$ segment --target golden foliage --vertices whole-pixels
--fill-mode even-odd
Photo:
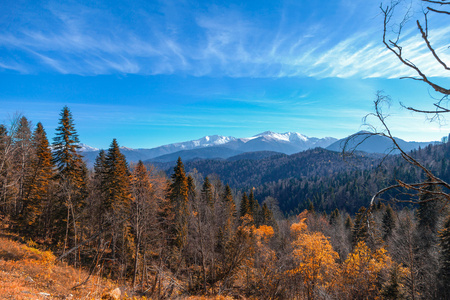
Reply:
[[[266,241],[271,238],[274,234],[274,232],[273,227],[265,225],[261,225],[261,226],[253,230],[258,240],[262,240]]]
[[[306,231],[307,227],[306,222],[306,218],[302,218],[298,223],[293,223],[290,228],[293,235],[295,236],[299,236],[302,232]]]
[[[334,251],[328,239],[320,232],[311,232],[307,231],[307,226],[304,218],[297,223],[292,224],[291,231],[297,238],[292,244],[294,249],[292,254],[296,263],[296,267],[288,272],[292,275],[299,275],[305,286],[308,299],[314,298],[314,293],[317,288],[326,288],[333,282],[333,275],[337,269],[336,259],[339,257],[338,253]]]
[[[342,266],[339,283],[341,290],[350,298],[358,298],[359,296],[370,295],[368,299],[379,299],[379,286],[380,275],[382,271],[386,271],[391,267],[392,261],[386,250],[382,248],[372,251],[363,241],[359,241],[352,253],[351,251]]]

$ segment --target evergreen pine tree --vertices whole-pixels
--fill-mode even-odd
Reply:
[[[388,205],[385,209],[385,211],[382,218],[383,238],[386,241],[391,235],[395,227],[395,214],[391,206],[388,203]]]
[[[401,276],[400,265],[396,264],[395,264],[390,271],[390,278],[386,285],[383,288],[381,292],[383,299],[388,299],[399,300],[406,299],[405,294],[404,288],[400,281],[401,281]]]
[[[417,225],[417,234],[416,238],[417,242],[416,255],[417,263],[419,267],[417,276],[418,280],[418,291],[425,298],[430,299],[434,297],[438,289],[438,284],[439,280],[437,271],[439,268],[439,259],[437,255],[436,243],[438,245],[438,223],[440,207],[440,198],[433,193],[439,191],[439,187],[431,183],[429,178],[426,183],[427,185],[419,196],[419,206],[417,210],[417,216],[418,220]]]
[[[345,221],[345,224],[344,225],[347,230],[352,230],[354,225],[352,220],[350,216],[348,215]]]
[[[87,177],[87,169],[82,157],[78,152],[79,146],[79,142],[78,135],[75,129],[73,118],[69,108],[65,106],[60,115],[59,125],[56,129],[56,134],[53,140],[53,161],[57,168],[57,173],[56,177],[59,182],[59,202],[54,212],[54,228],[56,231],[56,243],[64,236],[64,251],[70,243],[69,237],[72,237],[72,245],[75,246],[77,242],[77,235],[80,219],[79,215],[86,204],[87,190],[86,175]]]
[[[45,227],[44,224],[48,222],[48,216],[42,216],[46,211],[52,207],[52,194],[51,187],[55,172],[55,168],[52,159],[52,155],[48,140],[43,125],[39,122],[37,125],[32,137],[33,157],[32,155],[31,166],[32,171],[25,199],[23,217],[24,222],[28,232],[36,234]]]
[[[444,224],[444,226],[439,236],[440,242],[440,253],[441,263],[438,277],[440,282],[439,283],[439,293],[442,299],[450,299],[450,215]]]
[[[250,205],[249,204],[249,200],[245,192],[244,192],[241,200],[240,207],[240,216],[241,218],[248,214]]]
[[[335,225],[340,215],[340,213],[337,207],[330,215],[330,217],[329,221],[330,225]]]
[[[201,193],[203,202],[211,208],[213,208],[214,207],[213,196],[212,186],[208,178],[209,177],[205,177]]]
[[[194,203],[192,202],[195,201],[196,195],[196,188],[194,180],[192,176],[190,175],[189,174],[187,179],[188,183],[188,200],[190,203]]]
[[[258,216],[260,211],[260,207],[259,202],[255,199],[253,189],[251,189],[248,200],[249,205],[248,212],[254,219],[258,219]],[[259,222],[262,220],[254,220]]]
[[[266,225],[271,226],[274,230],[277,229],[277,224],[275,220],[272,212],[264,202],[261,210],[262,218],[261,226],[262,225]]]
[[[355,217],[355,221],[352,230],[352,245],[354,246],[359,243],[357,242],[364,241],[370,248],[375,249],[380,242],[380,238],[378,232],[376,231],[376,227],[371,214],[365,207],[361,207]]]
[[[314,205],[312,201],[309,201],[308,207],[307,211],[308,209],[308,212],[313,213],[315,213],[315,209]]]
[[[105,158],[106,173],[104,179],[103,188],[105,197],[101,206],[102,215],[104,219],[102,223],[104,228],[109,227],[112,234],[112,255],[113,259],[118,258],[124,266],[131,260],[133,245],[130,229],[130,213],[132,197],[131,196],[131,180],[130,175],[125,157],[121,152],[116,139],[113,140]]]
[[[60,117],[59,125],[56,130],[56,135],[53,141],[53,159],[58,171],[58,177],[65,181],[68,181],[75,186],[80,187],[84,184],[84,178],[82,178],[82,170],[84,163],[81,156],[78,151],[80,148],[78,135],[75,129],[75,126],[72,115],[68,107],[66,105],[60,114],[61,118]]]
[[[170,184],[169,189],[168,197],[174,214],[174,223],[172,227],[173,241],[174,239],[174,246],[179,249],[181,249],[185,246],[186,242],[188,222],[188,181],[185,173],[184,166],[182,162],[180,156],[177,161],[177,164],[171,177],[172,181]]]
[[[116,139],[113,140],[105,158],[105,173],[103,187],[105,191],[105,198],[102,207],[104,211],[112,211],[116,218],[123,216],[128,216],[131,201],[130,182],[130,175],[125,157],[120,151],[120,149]]]
[[[227,184],[225,187],[224,196],[223,194],[222,202],[224,207],[226,208],[227,216],[232,219],[236,218],[236,206],[234,202],[231,189],[229,185]]]
[[[90,193],[89,209],[90,213],[89,216],[91,219],[91,224],[93,224],[93,230],[98,231],[103,230],[106,224],[104,219],[107,219],[103,207],[106,202],[106,197],[107,193],[106,188],[107,185],[106,180],[107,173],[106,158],[106,153],[102,148],[99,152],[95,160],[93,168],[93,174],[92,178],[90,182],[91,186]]]
[[[98,180],[98,182],[103,182],[106,175],[106,152],[102,149],[101,149],[98,154],[95,160],[94,165],[94,179]]]
[[[437,231],[437,227],[439,208],[439,197],[433,194],[433,192],[439,192],[439,187],[431,183],[425,187],[423,192],[419,195],[419,206],[417,210],[418,224],[418,229],[431,238],[436,235]]]
[[[222,200],[222,207],[224,210],[226,219],[224,228],[225,227],[222,231],[225,242],[228,242],[231,238],[233,234],[235,225],[237,212],[236,210],[236,206],[234,202],[231,189],[228,184],[225,187],[225,189],[224,194]]]

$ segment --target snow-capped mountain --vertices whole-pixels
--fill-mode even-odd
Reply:
[[[276,133],[271,131],[267,131],[262,133],[258,134],[253,137],[254,138],[262,137],[268,140],[276,140],[290,142],[297,141],[301,141],[306,142],[309,138],[299,133],[293,132],[280,133]]]
[[[206,136],[202,138],[195,140],[167,145],[161,147],[174,148],[179,148],[179,150],[188,150],[196,148],[209,147],[214,146],[223,145],[231,141],[237,140],[236,139],[236,138],[229,136],[211,135],[213,136]]]
[[[184,160],[197,159],[228,158],[237,154],[262,151],[277,152],[287,154],[292,154],[319,147],[334,151],[339,151],[343,141],[330,137],[321,138],[309,137],[296,132],[275,133],[271,131],[267,131],[250,137],[236,138],[231,136],[211,135],[195,140],[165,145],[149,149],[135,149],[124,147],[120,147],[121,151],[126,157],[129,162],[146,161],[168,161],[175,160],[179,156]],[[359,145],[358,150],[367,152],[378,153],[387,153],[386,149],[392,146],[383,139],[375,136],[371,138]],[[80,144],[83,154],[89,165],[92,165],[99,150],[84,144]],[[431,143],[406,142],[398,139],[406,151],[408,151]]]
[[[79,143],[78,146],[80,147],[79,150],[81,152],[86,152],[99,151],[99,149],[97,148],[92,147],[83,143]]]
[[[326,147],[337,140],[333,138],[323,138],[321,139],[313,137],[308,137],[296,132],[277,133],[269,131],[267,131],[248,138],[240,138],[223,145],[225,147],[243,152],[268,151],[273,151],[287,154],[291,154],[317,147]]]
[[[189,159],[198,158],[202,159],[209,158],[226,158],[241,153],[263,151],[282,152],[280,153],[291,154],[317,147],[326,147],[337,140],[333,138],[311,138],[295,132],[278,133],[267,131],[251,137],[237,138],[231,136],[211,135],[195,140],[165,145],[150,149],[133,149],[121,147],[122,152],[131,163],[140,160],[166,161],[179,154],[183,158]],[[94,161],[94,152],[86,152],[85,157],[90,162]]]
[[[213,135],[200,138],[200,139],[165,145],[150,149],[133,149],[125,147],[121,147],[121,151],[126,157],[128,161],[133,162],[140,160],[148,160],[179,152],[188,157],[192,157],[195,154],[186,152],[186,151],[212,147],[221,147],[215,151],[213,149],[206,151],[196,151],[197,158],[224,158],[228,157],[232,154],[249,152],[264,151],[272,151],[290,154],[317,147],[326,147],[337,140],[333,138],[311,138],[295,132],[278,133],[267,131],[251,137],[237,138],[230,136]],[[99,150],[80,143],[83,153],[87,161],[92,164]]]

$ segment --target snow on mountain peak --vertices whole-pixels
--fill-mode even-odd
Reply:
[[[212,135],[210,136],[206,136],[196,140],[192,140],[190,141],[173,144],[174,146],[179,147],[182,149],[187,150],[200,147],[207,147],[220,145],[225,144],[236,139],[236,138],[229,136]]]
[[[247,138],[250,139],[248,140],[256,138],[261,137],[268,139],[277,140],[286,142],[301,141],[305,142],[309,140],[309,138],[299,133],[295,132],[276,133],[271,131],[267,131],[262,133],[258,134],[251,138]]]
[[[124,150],[126,150],[133,151],[134,149],[128,147],[122,146],[123,147],[119,147],[119,149]]]
[[[79,149],[79,151],[84,152],[98,151],[100,149],[92,147],[83,143],[78,143]]]

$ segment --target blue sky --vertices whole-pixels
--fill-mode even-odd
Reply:
[[[327,1],[296,1],[7,1],[2,3],[0,42],[0,122],[5,123],[18,111],[36,123],[40,120],[52,138],[61,108],[67,104],[72,111],[81,141],[95,147],[108,147],[114,137],[122,145],[135,148],[145,148],[217,134],[239,137],[251,136],[267,130],[279,132],[294,131],[310,136],[321,137],[330,136],[341,138],[362,129],[362,118],[373,110],[373,101],[377,90],[383,90],[393,98],[388,122],[394,134],[407,140],[429,141],[439,139],[450,131],[447,123],[429,123],[423,117],[400,109],[399,100],[410,106],[431,108],[433,92],[425,85],[415,81],[397,79],[412,73],[400,65],[381,44],[382,22],[378,1],[347,0]],[[420,66],[445,82],[447,74],[435,65],[416,36],[413,27],[406,27],[403,41],[406,53]],[[449,36],[450,27],[441,20],[431,18],[433,36]],[[449,52],[440,39],[432,40],[445,59]],[[415,5],[412,12],[420,12],[420,6]]]

